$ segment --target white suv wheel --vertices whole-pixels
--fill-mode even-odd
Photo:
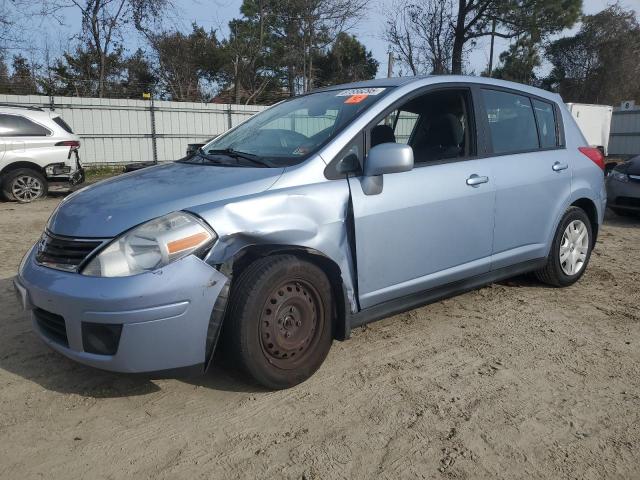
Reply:
[[[43,186],[40,180],[34,176],[26,175],[20,175],[13,180],[11,187],[11,192],[15,199],[20,202],[30,202],[42,196],[43,190]]]

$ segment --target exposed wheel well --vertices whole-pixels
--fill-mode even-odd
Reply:
[[[343,288],[343,284],[339,266],[332,260],[321,253],[312,249],[298,246],[276,245],[260,245],[243,248],[230,262],[225,263],[223,270],[227,270],[225,273],[231,276],[231,288],[233,288],[233,278],[237,278],[240,273],[256,260],[266,256],[282,254],[290,254],[314,264],[323,270],[331,284],[335,307],[333,335],[335,339],[344,340],[346,336],[346,318],[347,304]]]
[[[598,214],[597,209],[595,205],[590,199],[586,198],[581,198],[572,203],[572,205],[580,208],[585,211],[590,221],[592,229],[593,235],[593,243],[595,243],[597,239],[598,231]]]
[[[42,167],[35,163],[27,161],[17,161],[10,164],[6,166],[0,171],[0,175],[3,175],[11,171],[19,169],[24,168],[32,169],[44,175],[45,175],[44,169]]]

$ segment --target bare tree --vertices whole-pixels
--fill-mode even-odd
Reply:
[[[24,46],[24,36],[21,28],[29,18],[31,3],[27,0],[2,0],[0,3],[0,49],[17,49]]]
[[[415,75],[426,73],[438,74],[449,73],[454,37],[454,33],[451,27],[451,19],[453,15],[453,0],[430,0],[419,2],[411,0],[397,0],[387,14],[386,28],[384,37],[391,46],[392,51],[409,70]]]
[[[155,19],[163,9],[169,5],[170,0],[43,0],[44,12],[58,12],[67,8],[75,8],[80,12],[82,20],[82,31],[79,38],[86,46],[88,51],[94,55],[98,66],[98,93],[100,97],[104,96],[109,55],[113,53],[121,41],[123,28],[128,24],[133,23],[136,28],[140,28],[142,24],[141,19]]]
[[[526,35],[536,43],[542,41],[546,36],[571,26],[579,18],[582,0],[500,0],[396,0],[401,3],[395,5],[387,20],[386,37],[392,49],[414,74],[430,72],[449,73],[462,74],[465,51],[481,37],[492,36],[509,39]]]
[[[457,74],[462,73],[464,50],[466,45],[474,42],[481,37],[492,36],[509,39],[524,35],[528,35],[535,43],[539,42],[547,36],[572,26],[578,19],[581,12],[582,0],[565,0],[561,2],[557,0],[458,0],[458,7],[453,21],[454,39],[452,50],[452,73]]]
[[[304,92],[313,89],[314,83],[314,57],[318,51],[326,49],[337,37],[339,33],[349,31],[354,25],[360,13],[364,11],[368,1],[364,0],[274,0],[270,2],[273,14],[274,36],[281,45],[283,60],[287,65],[289,88],[292,94],[296,91],[295,80],[302,79],[302,85],[297,89]]]
[[[325,48],[341,33],[351,29],[358,15],[367,6],[367,0],[302,0],[302,20],[301,25],[304,33],[306,31],[305,52],[306,58],[303,74],[306,77],[304,91],[313,90],[314,79],[313,58],[316,50]]]

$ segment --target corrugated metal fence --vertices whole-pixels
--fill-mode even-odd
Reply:
[[[0,102],[40,106],[47,109],[51,108],[62,117],[82,139],[81,158],[85,165],[104,165],[154,160],[153,155],[151,101],[140,100],[35,96],[0,95]],[[175,160],[184,156],[187,144],[202,142],[220,134],[258,112],[264,110],[266,106],[193,103],[185,102],[155,101],[153,105],[154,110],[157,153],[158,161]]]
[[[635,109],[627,110],[623,110],[619,107],[615,107],[613,112],[611,128],[610,132],[609,155],[618,155],[623,156],[640,154],[640,108],[636,107]]]

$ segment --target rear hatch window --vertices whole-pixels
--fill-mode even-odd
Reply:
[[[53,118],[53,121],[57,124],[67,132],[71,134],[73,134],[72,128],[64,121],[62,117],[58,116]]]

